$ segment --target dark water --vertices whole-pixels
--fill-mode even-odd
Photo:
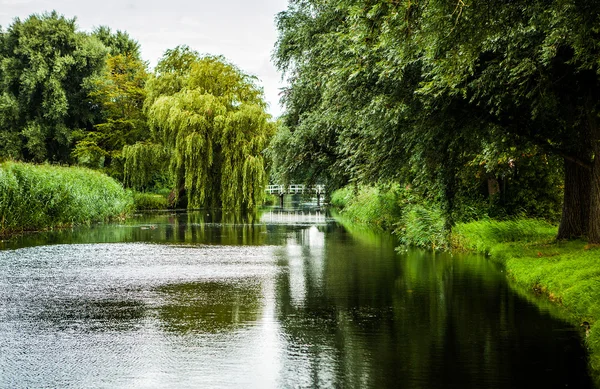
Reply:
[[[590,388],[580,330],[537,307],[511,290],[503,273],[481,257],[411,252],[397,255],[391,238],[362,231],[348,231],[320,212],[266,212],[255,226],[219,222],[219,217],[203,213],[142,215],[119,224],[31,235],[0,244],[0,370],[0,388],[56,388],[87,387],[126,388],[186,387],[283,388],[328,387],[343,388]]]

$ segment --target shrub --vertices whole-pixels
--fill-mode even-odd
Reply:
[[[404,193],[400,185],[396,185],[375,187],[371,186],[360,186],[354,191],[348,187],[335,191],[332,195],[330,204],[340,209],[341,215],[353,222],[365,224],[384,230],[392,230],[395,223],[399,220],[401,213],[400,203]]]
[[[418,204],[407,204],[403,210],[401,220],[394,232],[399,238],[400,243],[405,246],[411,246],[435,250],[444,249],[448,248],[448,232],[445,227],[446,221],[440,208],[433,205]]]
[[[160,194],[148,193],[144,193],[136,192],[133,197],[134,203],[134,208],[137,210],[149,210],[164,209],[168,208],[168,198]]]

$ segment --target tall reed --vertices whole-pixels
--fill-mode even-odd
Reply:
[[[62,167],[47,165],[37,165],[14,162],[5,162],[0,165],[0,235],[23,231],[45,229],[45,228],[89,223],[123,215],[132,209],[133,200],[131,192],[127,191],[115,180],[99,172],[79,167]]]

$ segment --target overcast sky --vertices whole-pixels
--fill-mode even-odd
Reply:
[[[89,31],[100,25],[108,26],[113,30],[124,30],[141,44],[142,56],[153,68],[165,50],[184,44],[201,53],[221,54],[247,73],[257,76],[264,89],[270,112],[275,117],[279,116],[282,110],[279,104],[279,89],[283,86],[280,75],[272,64],[270,59],[277,36],[274,18],[277,13],[286,9],[288,0],[215,0],[211,1],[203,0],[190,1],[178,0],[109,0],[95,1],[73,0],[0,0],[0,24],[4,30],[18,17],[24,19],[31,14],[55,10],[69,18],[76,17],[80,30]]]

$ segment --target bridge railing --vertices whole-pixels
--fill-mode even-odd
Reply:
[[[320,185],[306,186],[302,184],[291,184],[287,186],[281,185],[268,185],[265,190],[270,194],[279,194],[277,195],[286,194],[314,194],[321,195],[325,194],[325,185]]]

